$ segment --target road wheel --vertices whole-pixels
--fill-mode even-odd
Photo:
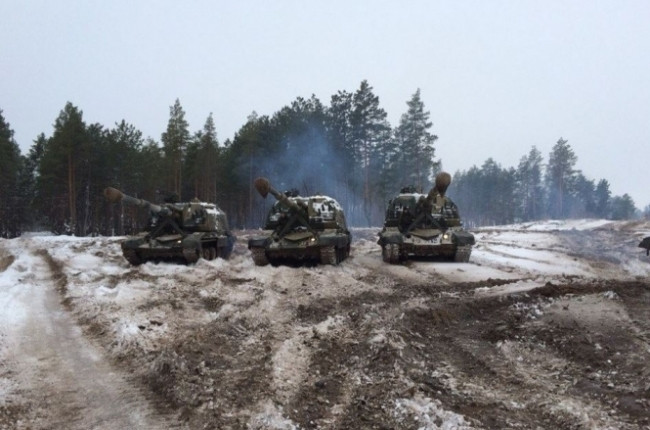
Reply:
[[[382,258],[384,262],[389,263],[390,261],[390,257],[388,245],[384,245],[383,247],[382,245]]]
[[[123,254],[126,260],[132,265],[136,266],[142,264],[142,260],[138,255],[136,251],[132,249],[123,249]]]
[[[201,249],[199,248],[186,248],[184,249],[183,250],[183,255],[187,263],[190,264],[197,262],[201,255]]]
[[[251,248],[251,252],[254,263],[257,266],[265,266],[269,264],[269,261],[266,255],[265,249],[263,248]]]
[[[463,246],[458,246],[455,253],[454,257],[454,261],[457,262],[468,262],[470,257],[471,251],[471,245],[467,245]]]
[[[210,256],[210,252],[211,248],[207,246],[206,246],[202,248],[202,258],[206,260],[211,260]]]
[[[320,260],[322,264],[336,265],[338,264],[337,251],[334,246],[325,246],[320,249]]]
[[[229,248],[226,246],[222,246],[215,249],[215,258],[221,258],[225,260],[229,259],[230,252]]]
[[[347,255],[346,256],[347,251],[346,248],[338,248],[336,249],[337,259],[337,264],[340,263],[346,259]]]
[[[209,248],[210,254],[210,258],[208,259],[212,260],[216,259],[218,255],[218,251],[216,247],[211,247]]]
[[[398,244],[386,244],[382,249],[382,257],[385,262],[392,264],[398,264],[400,261],[400,250]]]

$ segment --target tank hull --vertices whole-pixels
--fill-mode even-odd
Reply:
[[[287,262],[311,262],[336,265],[349,257],[351,238],[350,233],[338,233],[334,231],[325,231],[315,235],[309,232],[305,232],[301,234],[290,234],[281,238],[273,237],[273,230],[266,230],[261,234],[249,239],[248,246],[252,253],[256,265],[277,264]]]
[[[404,234],[396,227],[387,227],[380,232],[378,243],[382,248],[382,256],[385,262],[395,264],[407,260],[411,257],[438,257],[460,262],[468,262],[471,254],[471,247],[475,242],[474,235],[460,228],[451,228],[444,230],[433,229],[417,230]]]
[[[137,265],[149,261],[175,261],[189,263],[194,263],[201,258],[212,260],[216,258],[228,259],[232,251],[235,240],[234,236],[211,233],[194,233],[184,236],[179,234],[158,236],[154,238],[149,237],[144,232],[136,236],[128,238],[121,244],[123,255],[131,264]]]

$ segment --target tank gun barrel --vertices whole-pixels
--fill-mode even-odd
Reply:
[[[254,185],[259,194],[265,199],[268,194],[272,194],[277,200],[290,209],[294,211],[298,211],[304,208],[296,202],[290,199],[284,194],[279,192],[272,187],[268,179],[261,177],[254,180]]]
[[[112,187],[108,187],[104,189],[104,195],[110,202],[115,203],[121,201],[128,205],[130,205],[149,209],[150,210],[155,213],[160,213],[166,211],[163,207],[155,204],[143,199],[139,199],[125,194],[118,190]]]

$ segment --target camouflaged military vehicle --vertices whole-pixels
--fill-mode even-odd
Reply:
[[[302,197],[295,192],[280,193],[274,189],[266,178],[257,178],[254,182],[255,188],[265,198],[270,193],[277,199],[268,213],[262,233],[249,239],[248,246],[255,264],[261,267],[270,263],[275,264],[285,261],[315,261],[324,264],[336,265],[349,256],[351,239],[351,235],[348,230],[343,210],[335,199],[321,195]]]
[[[447,172],[442,172],[436,176],[435,185],[427,195],[418,193],[412,188],[403,188],[399,195],[390,201],[386,210],[385,222],[378,241],[382,248],[382,256],[384,261],[392,264],[396,264],[407,259],[411,256],[440,257],[447,258],[459,262],[465,262],[469,261],[472,246],[475,242],[474,236],[470,233],[463,229],[457,206],[444,194],[451,182],[451,177]]]
[[[150,260],[175,260],[193,264],[200,258],[211,260],[219,257],[227,260],[234,246],[235,238],[229,229],[226,214],[215,204],[203,202],[196,199],[189,202],[156,204],[126,195],[114,188],[109,187],[104,190],[104,194],[109,201],[123,203],[150,210],[149,226],[144,231],[123,241],[121,245],[124,257],[134,266]]]
[[[646,249],[646,255],[650,255],[650,235],[649,237],[645,237],[639,244],[638,247],[640,247]]]

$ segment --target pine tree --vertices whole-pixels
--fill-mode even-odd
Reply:
[[[163,150],[165,155],[169,191],[175,193],[178,198],[182,198],[181,192],[182,180],[182,167],[186,149],[190,141],[190,134],[188,128],[188,123],[185,119],[185,113],[178,98],[170,109],[170,117],[168,122],[167,129],[162,135]]]
[[[340,178],[333,193],[344,207],[351,209],[347,211],[348,220],[352,222],[354,209],[357,205],[357,197],[360,193],[356,191],[360,189],[355,172],[355,163],[358,158],[353,142],[352,124],[353,94],[345,91],[340,91],[331,97],[329,107],[326,112],[326,119],[328,138],[332,145],[333,151],[340,155],[338,170],[335,174]]]
[[[137,191],[141,181],[143,173],[142,171],[147,166],[140,164],[139,156],[144,142],[142,134],[135,126],[123,120],[115,125],[115,127],[108,132],[108,147],[109,153],[105,155],[110,167],[109,172],[109,179],[112,184],[128,193]]]
[[[642,213],[643,219],[648,220],[650,220],[650,204],[645,206]]]
[[[612,200],[611,206],[612,208],[612,220],[624,220],[633,219],[635,215],[636,209],[633,199],[627,193],[622,196],[615,196]]]
[[[43,151],[39,166],[37,185],[37,192],[39,196],[37,202],[46,218],[50,228],[57,232],[65,232],[69,234],[78,234],[77,215],[78,191],[82,185],[78,178],[80,163],[87,158],[87,141],[86,126],[82,119],[83,112],[68,102],[58,116],[54,125],[54,132],[52,137],[48,139]]]
[[[407,103],[408,110],[401,118],[400,123],[395,132],[396,146],[393,168],[396,173],[398,183],[413,185],[422,190],[428,187],[431,181],[435,164],[434,157],[435,151],[434,146],[437,136],[429,133],[433,123],[429,120],[430,112],[425,110],[420,94],[420,89],[418,89]]]
[[[543,213],[544,201],[544,196],[542,180],[542,156],[535,146],[533,146],[527,156],[521,158],[516,174],[517,178],[515,192],[517,205],[517,217],[523,221],[540,219]]]
[[[515,208],[511,203],[514,199],[515,177],[515,169],[503,169],[494,159],[490,158],[481,166],[481,178],[480,182],[481,190],[479,194],[483,204],[481,208],[483,220],[482,224],[492,225],[509,223],[514,220]]]
[[[13,137],[14,131],[10,128],[10,124],[6,122],[0,109],[0,237],[9,238],[19,235],[22,227],[22,215],[26,212],[24,203],[19,191],[20,176],[22,172],[23,161],[21,157],[19,148]]]
[[[39,206],[37,201],[38,191],[37,187],[40,167],[48,140],[44,133],[40,133],[34,141],[27,154],[24,158],[23,172],[22,177],[23,201],[27,211],[24,218],[26,225],[30,228],[36,227],[38,228],[46,224],[46,220],[41,210],[38,210]]]
[[[268,117],[264,116],[260,117],[254,110],[248,117],[246,122],[236,133],[232,143],[227,148],[223,158],[229,161],[222,165],[229,172],[226,177],[230,180],[226,181],[228,193],[232,197],[230,201],[231,213],[236,225],[260,225],[263,215],[254,209],[254,199],[256,192],[253,187],[253,181],[256,176],[266,174],[261,167],[264,157],[263,136],[270,126]]]
[[[594,181],[588,179],[580,172],[576,172],[573,182],[572,189],[573,191],[570,215],[575,218],[591,217],[595,216],[596,208],[596,198],[595,189],[596,187]]]
[[[360,181],[363,185],[363,212],[368,225],[372,225],[372,212],[374,199],[373,186],[381,175],[377,161],[377,151],[390,137],[391,128],[386,119],[387,115],[385,111],[379,107],[379,98],[372,92],[372,88],[365,79],[353,96],[353,109],[351,117],[353,151],[357,158],[356,164],[360,167],[362,176]]]
[[[454,201],[461,210],[464,222],[466,226],[478,226],[482,225],[482,208],[484,205],[481,199],[482,195],[480,189],[482,185],[482,177],[481,172],[477,166],[473,166],[466,171],[458,171],[455,173],[447,194],[453,197]]]
[[[552,217],[563,218],[567,216],[568,204],[572,182],[575,176],[574,166],[578,160],[567,140],[560,138],[554,146],[549,156],[549,160],[546,172],[546,181],[548,193],[548,209],[549,213]]]
[[[141,194],[137,196],[151,201],[160,202],[160,190],[162,187],[165,170],[168,159],[165,158],[164,152],[159,143],[151,138],[146,138],[141,150],[137,155],[139,166],[137,170],[138,174],[138,189]]]
[[[219,149],[216,130],[212,114],[211,112],[206,120],[202,130],[196,133],[192,142],[188,145],[186,161],[186,176],[188,176],[190,188],[189,194],[203,201],[216,202],[216,193],[217,161]]]
[[[606,219],[610,216],[611,194],[609,182],[605,179],[601,179],[598,183],[596,187],[595,194],[595,214],[597,217]]]
[[[107,166],[104,157],[108,148],[108,133],[100,123],[90,124],[86,129],[86,138],[83,152],[79,161],[79,175],[80,189],[78,211],[78,217],[79,221],[76,234],[84,236],[91,234],[96,236],[104,227],[100,220],[101,207],[105,204],[103,195],[103,191],[108,179]]]

